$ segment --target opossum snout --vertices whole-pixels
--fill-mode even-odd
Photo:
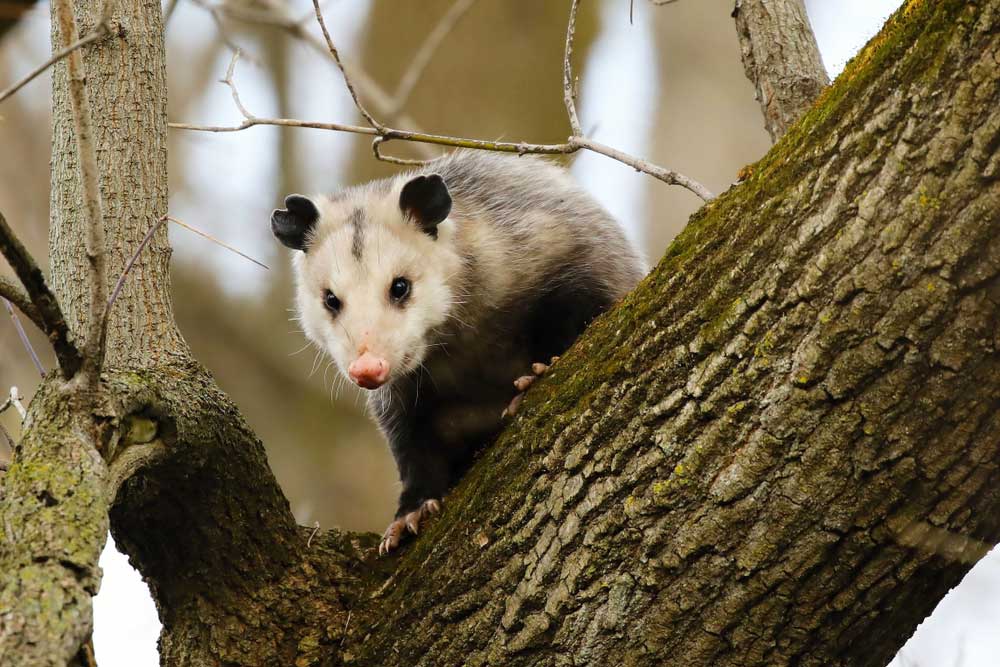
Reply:
[[[348,373],[351,379],[359,386],[366,389],[376,389],[385,383],[389,376],[390,367],[388,361],[369,352],[365,351],[354,361],[349,366]]]

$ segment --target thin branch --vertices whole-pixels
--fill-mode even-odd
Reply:
[[[316,16],[312,10],[302,18],[288,17],[281,6],[272,1],[265,3],[273,8],[262,11],[229,3],[218,5],[212,4],[204,0],[190,0],[197,6],[207,11],[221,11],[229,18],[250,24],[276,28],[284,31],[294,38],[300,40],[319,54],[337,64],[323,39],[306,30],[305,24]],[[395,105],[393,97],[362,69],[345,60],[341,63],[359,89],[375,108],[377,112],[417,131],[419,127],[411,116],[402,111],[394,111]],[[416,143],[414,148],[427,159],[434,158],[436,154],[429,145]],[[227,131],[220,128],[215,131]]]
[[[375,119],[362,103],[359,98],[350,77],[341,60],[338,52],[330,36],[324,20],[320,5],[320,0],[313,0],[313,4],[315,11],[317,21],[321,29],[329,51],[341,72],[343,76],[346,86],[358,110],[368,123],[375,129],[382,129],[382,125]]]
[[[12,452],[16,449],[16,443],[10,434],[2,424],[0,424],[0,436],[2,436],[9,450]],[[9,467],[9,460],[0,459],[0,473],[6,472]]]
[[[94,387],[97,382],[105,351],[102,319],[103,307],[107,299],[107,277],[105,235],[98,168],[90,107],[86,89],[86,73],[81,52],[77,50],[70,53],[67,60],[68,83],[83,190],[87,225],[86,252],[89,263],[90,301],[84,347],[84,374],[89,386]],[[54,0],[56,16],[62,40],[71,43],[77,40],[77,27],[71,0]],[[106,24],[111,14],[111,3],[106,1],[101,6],[101,22]]]
[[[456,0],[427,36],[412,59],[410,64],[400,81],[393,96],[392,106],[387,115],[391,118],[395,118],[409,100],[412,93],[428,66],[433,56],[448,35],[477,0]]]
[[[661,6],[674,3],[679,0],[649,0],[652,5],[657,6]],[[632,25],[634,16],[634,0],[630,0],[629,7],[629,24]]]
[[[573,137],[569,142],[573,145],[607,156],[670,185],[678,185],[687,189],[697,195],[705,202],[711,201],[714,197],[713,193],[697,181],[677,172],[672,171],[605,145],[586,137]]]
[[[0,103],[12,96],[22,88],[59,61],[78,49],[102,38],[108,34],[106,25],[102,23],[91,33],[54,53],[51,57],[14,84],[0,92]]]
[[[189,230],[267,270],[268,266],[208,234],[178,219],[168,215],[162,215],[149,229],[128,261],[117,281],[104,309],[101,319],[102,327],[102,338],[106,339],[107,331],[109,325],[110,317],[114,304],[122,290],[128,276],[143,251],[147,246],[158,229],[165,223],[169,221]]]
[[[22,403],[23,397],[16,386],[12,386],[9,391],[8,398],[0,408],[0,413],[1,413],[10,407],[14,407],[22,421],[26,416],[26,410]]]
[[[106,344],[107,333],[111,314],[113,306],[121,291],[128,275],[141,254],[152,238],[159,227],[163,225],[167,220],[167,216],[165,214],[152,225],[143,238],[135,251],[128,261],[116,283],[106,304],[101,319],[101,345]]]
[[[381,161],[404,166],[425,166],[439,158],[424,160],[406,159],[382,154],[380,150],[380,145],[388,141],[387,137],[378,136],[373,140],[371,145],[375,158]]]
[[[43,379],[46,375],[45,370],[26,333],[20,319],[9,301],[3,297],[2,301],[12,321],[21,341],[22,345],[24,346],[37,370]]]
[[[0,251],[10,264],[38,312],[42,330],[47,336],[54,349],[63,376],[68,379],[73,376],[82,365],[82,356],[70,339],[70,332],[58,301],[45,282],[44,276],[34,259],[13,232],[3,215],[0,213]]]
[[[30,296],[22,288],[12,281],[0,275],[0,296],[14,305],[26,316],[41,330],[45,330],[44,322],[38,309],[32,302]]]
[[[377,128],[326,122],[303,121],[298,119],[266,118],[255,116],[242,104],[234,81],[235,65],[239,54],[235,52],[223,83],[231,88],[234,101],[245,120],[237,126],[215,126],[186,123],[169,123],[170,128],[195,131],[214,132],[236,132],[260,125],[308,128],[367,135],[381,140],[379,144],[392,139],[443,146],[524,154],[554,154],[568,155],[584,149],[599,153],[623,163],[666,183],[683,186],[707,202],[713,198],[711,192],[695,180],[599,143],[586,137],[572,137],[567,142],[555,144],[537,144],[525,142],[505,142],[430,134],[381,126]],[[378,145],[374,145],[373,149],[378,156]],[[400,159],[388,158],[390,162]]]
[[[270,270],[268,266],[262,262],[244,253],[230,245],[213,236],[178,219],[171,216],[166,216],[166,219],[204,238],[257,265],[266,270]]]
[[[244,51],[232,38],[227,28],[219,7],[215,6],[205,6],[205,8],[210,14],[216,26],[220,38],[227,47],[233,51]],[[247,59],[251,62],[259,65],[261,61],[248,54]]]
[[[563,65],[563,97],[573,137],[579,137],[583,134],[575,106],[576,91],[572,71],[572,57],[577,15],[579,7],[579,0],[573,0],[567,25]]]

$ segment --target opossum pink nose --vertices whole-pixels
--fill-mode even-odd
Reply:
[[[390,369],[389,363],[384,359],[376,356],[366,350],[349,366],[348,373],[351,379],[362,388],[369,389],[374,389],[384,384],[388,378]]]

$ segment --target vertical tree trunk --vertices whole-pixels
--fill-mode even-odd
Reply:
[[[122,0],[115,2],[112,38],[84,50],[88,94],[97,142],[109,272],[109,291],[148,230],[167,212],[167,163],[166,110],[167,96],[163,27],[158,0]],[[66,66],[61,63],[54,68],[50,233],[50,280],[74,333],[81,334],[90,303],[85,278],[88,265],[84,245],[86,219],[82,199],[82,184],[67,86]],[[174,323],[169,288],[169,249],[166,227],[159,229],[133,269],[113,312],[108,337],[108,366],[142,368],[161,366],[186,355],[186,347]],[[99,3],[85,0],[75,2],[79,32],[86,35],[98,19]],[[53,20],[52,44],[63,44],[57,21]]]

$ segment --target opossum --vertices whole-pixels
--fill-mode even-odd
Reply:
[[[459,150],[421,170],[353,187],[329,196],[289,195],[271,217],[271,230],[279,241],[293,250],[298,319],[306,336],[332,357],[343,374],[368,392],[368,408],[388,441],[403,483],[396,515],[382,537],[380,554],[396,548],[407,531],[417,535],[422,521],[439,510],[442,498],[469,466],[478,449],[499,432],[503,413],[512,413],[523,390],[546,365],[566,350],[590,321],[633,288],[646,271],[642,260],[613,218],[554,163],[535,157]]]

